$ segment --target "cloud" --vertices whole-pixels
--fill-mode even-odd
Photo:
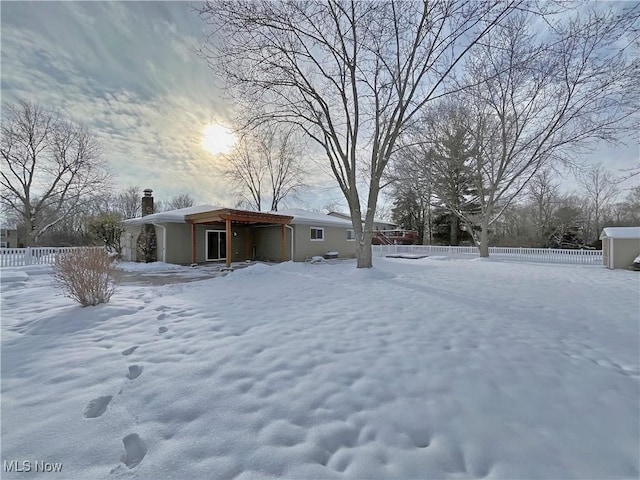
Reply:
[[[26,99],[58,111],[65,117],[88,126],[101,140],[105,157],[116,174],[119,188],[130,184],[153,188],[164,199],[182,192],[190,192],[199,202],[224,203],[229,196],[226,183],[221,177],[220,161],[202,149],[200,135],[205,125],[213,121],[228,123],[230,108],[214,85],[212,75],[205,63],[192,52],[197,43],[198,20],[185,3],[108,2],[20,3],[3,3],[2,20],[2,96],[5,103]]]
[[[230,124],[233,107],[206,64],[194,51],[200,45],[204,25],[186,2],[3,2],[1,31],[1,78],[2,100],[8,102],[26,99],[58,111],[67,118],[86,125],[101,139],[105,158],[117,176],[117,189],[132,185],[153,188],[158,199],[167,199],[179,193],[188,192],[200,203],[231,204],[234,197],[222,175],[223,157],[213,157],[201,147],[201,132],[208,123]],[[310,165],[309,190],[290,202],[308,208],[317,208],[343,198],[328,170],[326,159],[313,157]],[[602,148],[590,157],[612,169],[629,167],[636,163],[640,153],[635,142],[626,148]]]

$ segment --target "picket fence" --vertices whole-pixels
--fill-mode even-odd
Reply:
[[[105,249],[99,246],[97,247],[38,247],[16,248],[0,248],[0,267],[24,266],[31,265],[52,265],[55,261],[56,255],[82,248],[97,249]]]
[[[489,253],[490,257],[515,261],[573,264],[603,265],[602,250],[595,250],[531,248],[501,247],[489,247]],[[403,245],[374,245],[372,255],[380,257],[392,254],[412,254],[475,257],[479,257],[479,251],[477,247],[463,246]]]

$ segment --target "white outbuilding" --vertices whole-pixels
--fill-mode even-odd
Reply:
[[[602,241],[603,263],[607,268],[612,269],[627,268],[633,264],[636,257],[640,256],[640,226],[636,227],[610,227],[604,228],[600,237]]]

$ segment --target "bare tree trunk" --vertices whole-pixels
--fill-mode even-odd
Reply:
[[[357,268],[370,268],[373,266],[372,259],[372,248],[371,243],[372,237],[372,233],[366,231],[367,229],[365,227],[364,237],[363,241],[358,243],[356,251],[357,264]]]
[[[480,257],[486,258],[489,257],[488,233],[488,218],[486,215],[482,220],[481,227],[479,251],[480,249]]]
[[[431,230],[430,219],[428,218],[423,227],[422,244],[425,245],[430,245],[431,243]]]
[[[35,227],[31,213],[29,209],[25,209],[23,216],[24,224],[25,228],[24,243],[25,247],[31,247],[36,245],[35,232]]]
[[[458,239],[458,232],[459,228],[458,226],[459,220],[458,222],[458,217],[454,215],[451,215],[450,218],[451,218],[450,225],[450,243],[452,246],[456,246],[459,244]]]

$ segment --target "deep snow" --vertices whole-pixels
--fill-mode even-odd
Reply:
[[[2,269],[2,460],[63,462],[63,473],[40,474],[41,478],[105,479],[390,478],[638,478],[640,439],[640,278],[637,273],[590,266],[536,265],[440,258],[419,260],[377,259],[373,270],[356,270],[353,263],[255,265],[222,277],[168,285],[122,285],[109,304],[83,309],[53,291],[47,268]],[[198,275],[198,271],[151,267],[153,275]],[[3,473],[2,478],[26,478],[24,473]]]

